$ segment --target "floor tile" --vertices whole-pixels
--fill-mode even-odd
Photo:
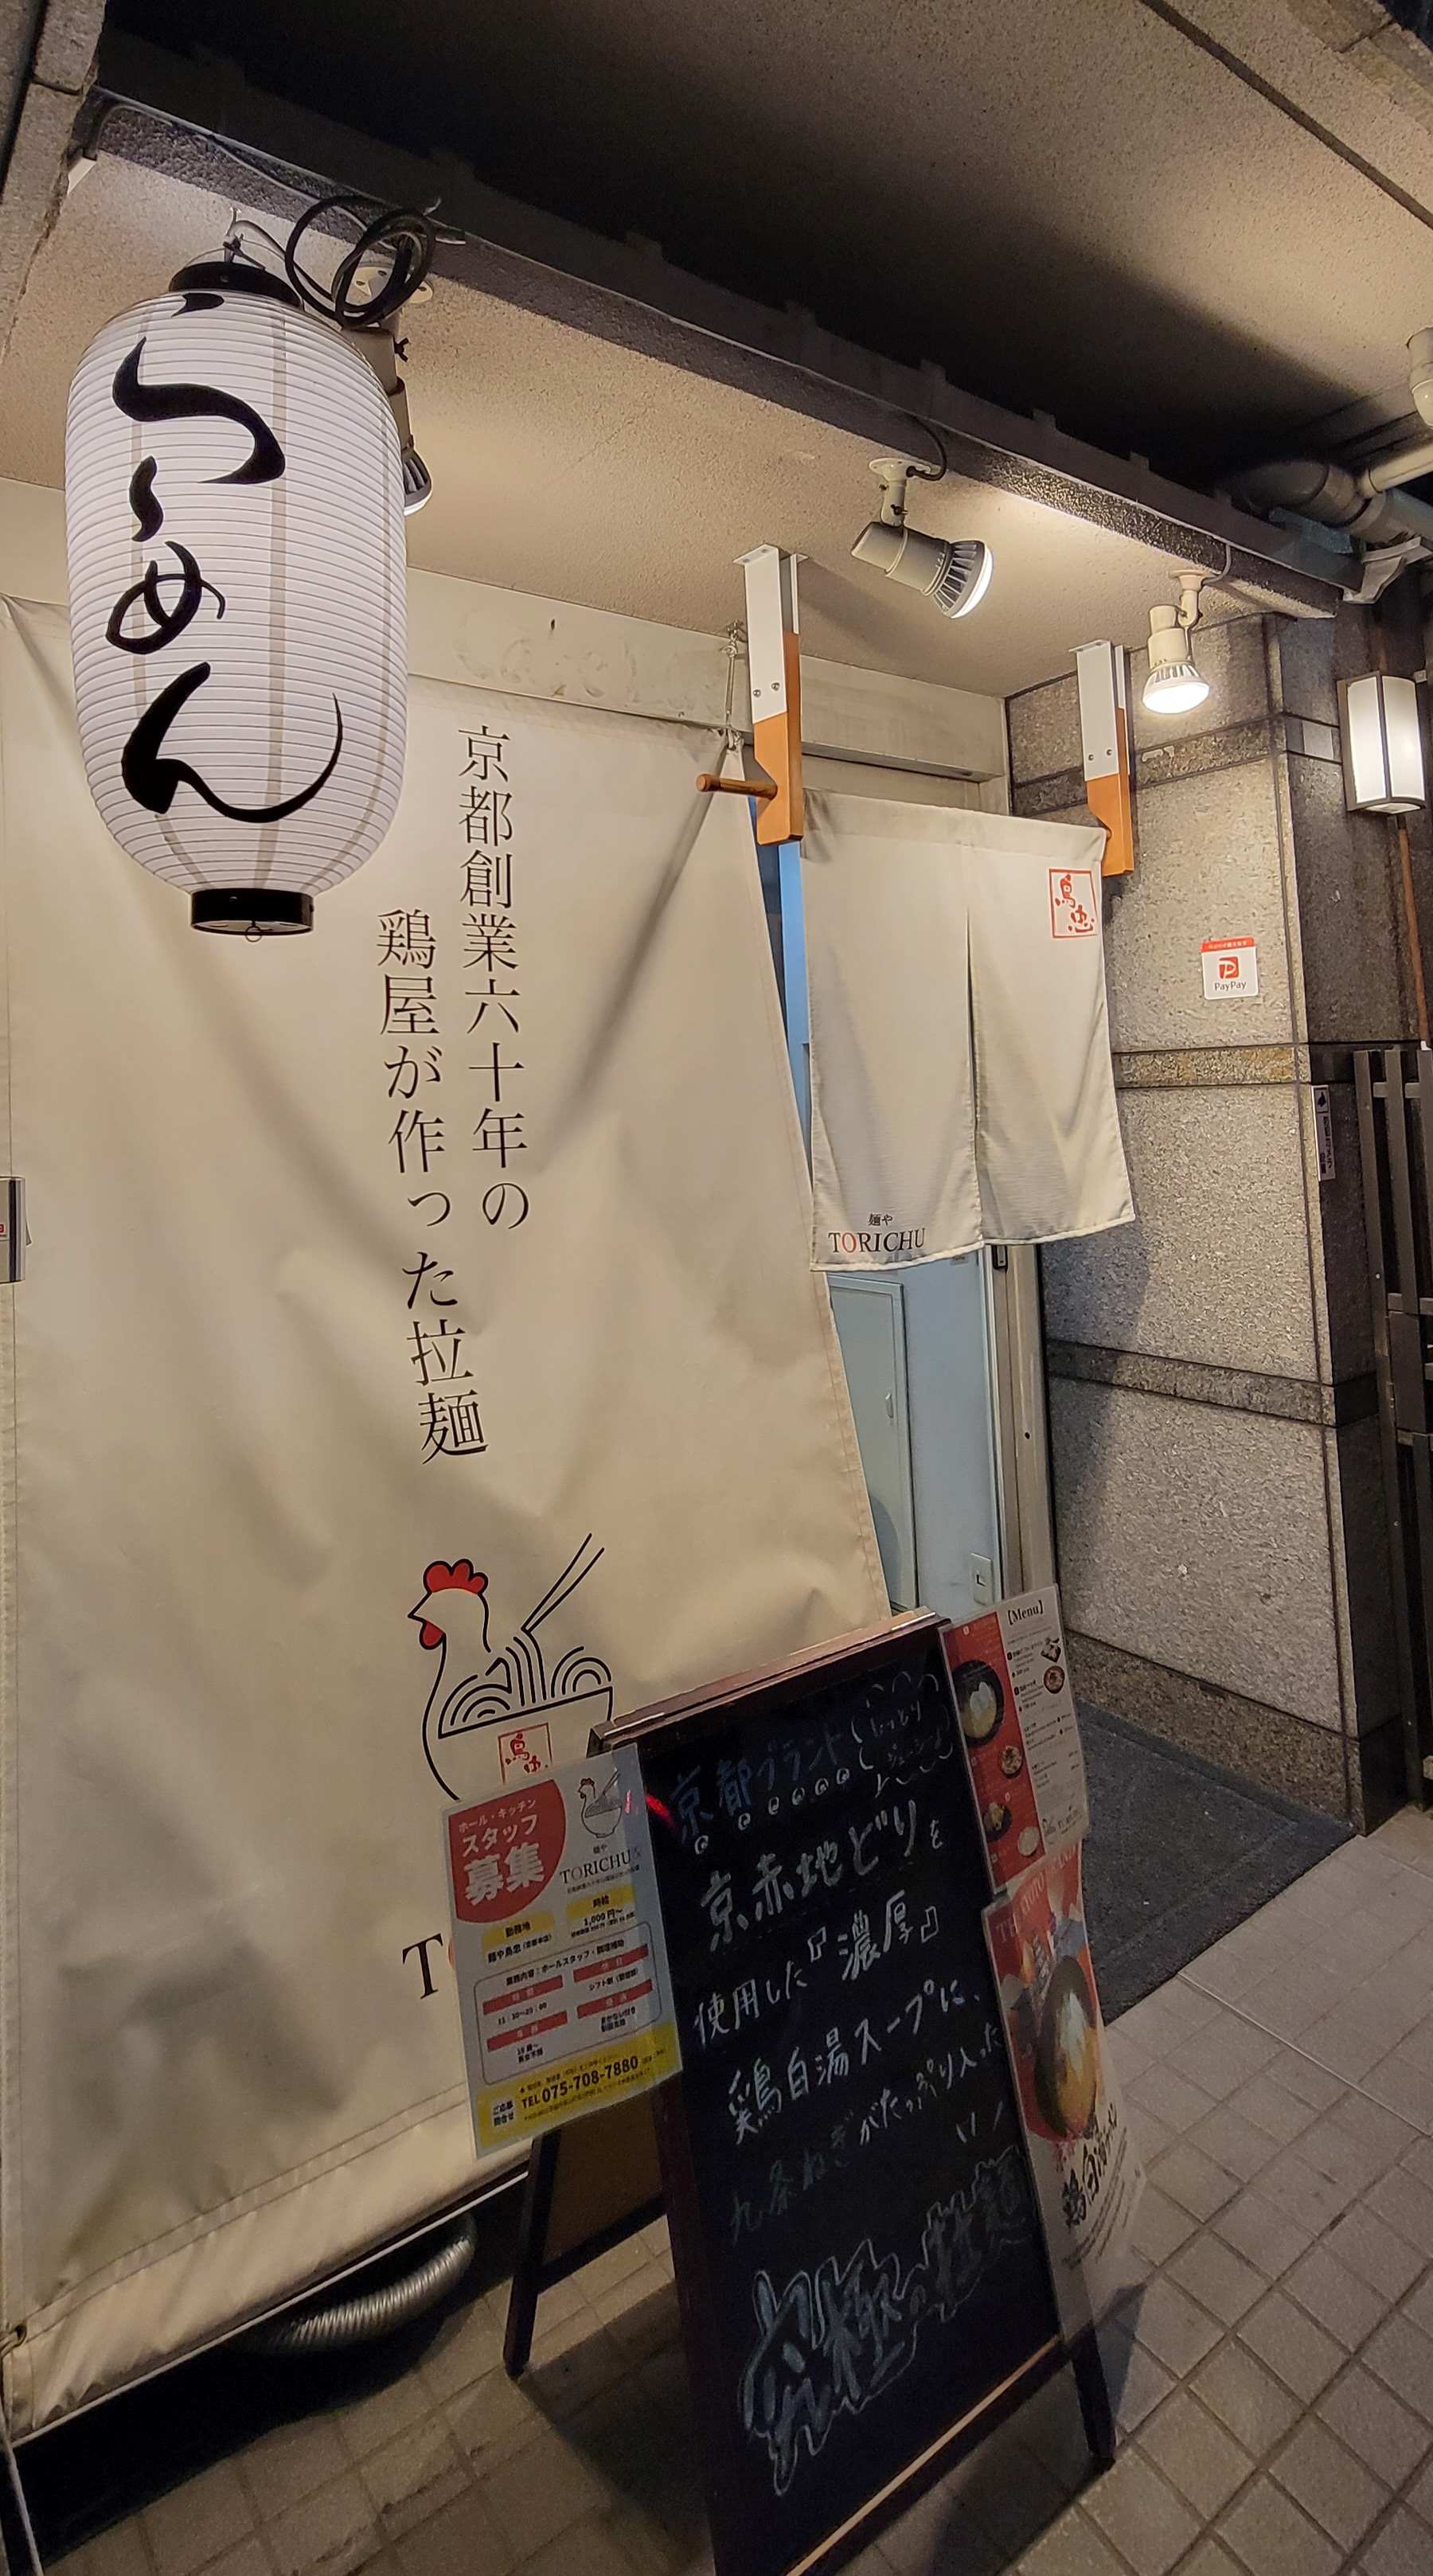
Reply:
[[[1342,2346],[1282,2291],[1273,2292],[1243,2320],[1238,2329],[1239,2338],[1307,2406],[1328,2383],[1346,2359]]]
[[[1072,2509],[1019,2560],[1016,2576],[1126,2576],[1119,2562],[1112,2554],[1098,2530],[1077,2507]]]
[[[1433,2075],[1393,2052],[1373,2066],[1363,2079],[1363,2089],[1425,2133],[1433,2134]]]
[[[1129,2436],[1161,2400],[1169,2395],[1175,2383],[1168,2372],[1148,2351],[1113,2325],[1100,2328],[1099,2341],[1119,2431]]]
[[[1433,2340],[1406,2314],[1396,2313],[1387,2318],[1364,2347],[1359,2357],[1362,2363],[1412,2409],[1433,2425]]]
[[[956,2576],[1002,2576],[1002,2554],[969,2515],[952,2514],[950,2497],[937,2489],[928,2493],[883,2530],[877,2545],[881,2559],[900,2576],[934,2576],[934,2571],[945,2563],[953,2567]]]
[[[608,2523],[591,2516],[573,2526],[539,2552],[522,2562],[518,2576],[632,2576],[631,2563]]]
[[[1317,2415],[1378,2476],[1394,2487],[1404,2484],[1433,2445],[1433,2432],[1362,2366],[1355,2362],[1318,2402]]]
[[[251,2499],[232,2462],[225,2460],[189,2479],[146,2509],[141,2518],[158,2576],[188,2576],[254,2532],[256,2519]]]
[[[1271,2280],[1280,2276],[1308,2249],[1313,2232],[1293,2220],[1273,2201],[1251,2186],[1219,2213],[1216,2223],[1218,2232]]]
[[[1333,2073],[1307,2055],[1302,2049],[1285,2047],[1274,2060],[1269,2071],[1274,2082],[1295,2095],[1302,2104],[1315,2111],[1329,2109],[1346,2091],[1345,2084]]]
[[[1354,2552],[1390,2499],[1390,2489],[1314,2419],[1301,2424],[1271,2463],[1271,2475],[1345,2552]]]
[[[1140,2104],[1127,2098],[1125,2108],[1127,2125],[1138,2156],[1147,2173],[1161,2157],[1179,2142],[1177,2133]]]
[[[1399,2508],[1366,2545],[1358,2564],[1359,2576],[1429,2576],[1429,2527],[1405,2509]]]
[[[1403,2302],[1403,2310],[1424,2333],[1433,2336],[1433,2272],[1429,2272],[1406,2296]]]
[[[1326,2251],[1391,2302],[1404,2296],[1423,2268],[1422,2260],[1403,2237],[1370,2210],[1357,2207],[1340,2220],[1327,2237]]]
[[[1273,2053],[1269,2042],[1292,2041],[1329,2009],[1329,1978],[1327,1969],[1299,1957],[1284,1961],[1244,1990],[1238,2000],[1238,2009],[1265,2037],[1261,2064]]]
[[[1335,2222],[1358,2196],[1353,2183],[1334,2179],[1303,2158],[1303,2137],[1292,2147],[1281,2151],[1258,2179],[1257,2189],[1314,2239]]]
[[[1179,2576],[1245,2576],[1238,2563],[1217,2539],[1208,2536],[1185,2563]]]
[[[1033,2453],[1070,2495],[1086,2483],[1094,2472],[1071,2371],[1061,2371],[1020,2411],[1014,2422],[1020,2446]]]
[[[393,2442],[369,2454],[359,2472],[387,2538],[395,2539],[457,2498],[470,2482],[471,2472],[441,2414],[405,2429]]]
[[[276,2427],[240,2455],[240,2466],[262,2520],[268,2521],[343,2471],[349,2462],[335,2425],[326,2417],[313,2417]]]
[[[1066,2489],[1031,2455],[1021,2450],[1013,2423],[980,2448],[942,2482],[947,2528],[958,2528],[968,2515],[995,2545],[1002,2561],[1014,2560],[1059,2518],[1067,2503]],[[934,2559],[938,2566],[945,2547],[944,2537]]]
[[[1398,2148],[1345,2124],[1343,2114],[1346,2103],[1362,2102],[1367,2110],[1400,2131],[1404,2125],[1391,2114],[1352,2091],[1327,2114],[1302,2133],[1291,2153],[1314,2172],[1345,2189],[1348,2201],[1367,2191],[1372,2182],[1398,2161]]]
[[[1378,2177],[1366,2194],[1367,2205],[1422,2255],[1425,2261],[1433,2260],[1433,2192],[1403,2165]]]
[[[508,2576],[513,2564],[511,2547],[476,2489],[399,2542],[396,2559],[403,2576]]]
[[[153,2576],[151,2557],[143,2536],[139,2516],[113,2526],[65,2557],[61,2562],[65,2576]]]
[[[1397,2115],[1359,2089],[1349,2089],[1332,2108],[1330,2116],[1338,2124],[1386,2150],[1386,2162],[1391,2163],[1411,2154],[1423,2144],[1419,2133]]]
[[[609,2492],[602,2478],[554,2432],[544,2432],[515,2457],[500,2463],[484,2481],[483,2500],[511,2544],[515,2564],[544,2547],[577,2520],[601,2511],[609,2500]]]
[[[1163,2576],[1199,2536],[1199,2521],[1188,2505],[1138,2451],[1131,2448],[1091,2488],[1083,2500],[1084,2508],[1139,2576]]]
[[[267,2538],[279,2576],[349,2576],[379,2554],[384,2544],[375,2509],[357,2473],[351,2470],[288,2508],[267,2525]]]
[[[1268,2072],[1253,2078],[1230,2097],[1228,2106],[1278,2145],[1288,2144],[1314,2119],[1318,2106],[1308,2103]]]
[[[1267,2293],[1266,2277],[1212,2230],[1204,2230],[1187,2242],[1167,2266],[1167,2276],[1229,2327]]]
[[[1193,2233],[1196,2221],[1150,2181],[1142,2195],[1133,2228],[1134,2246],[1157,2265],[1163,2264]]]
[[[1214,2097],[1163,2062],[1150,2067],[1130,2089],[1130,2100],[1153,2114],[1176,2133],[1182,2133],[1206,2116],[1214,2106]]]
[[[1299,2047],[1318,2063],[1351,2082],[1357,2082],[1396,2042],[1397,2033],[1385,2033],[1377,2024],[1373,2024],[1348,2001],[1344,2001],[1303,2031]]]
[[[1243,2348],[1230,2343],[1214,2354],[1192,2377],[1192,2390],[1254,2459],[1259,2460],[1289,2433],[1300,2411],[1287,2389]]]
[[[1248,2079],[1265,2068],[1272,2053],[1267,2035],[1253,2021],[1223,2010],[1169,2053],[1166,2062],[1174,2072],[1187,2078],[1218,2102],[1224,2099]]]
[[[1139,2445],[1204,2520],[1213,2520],[1255,2468],[1252,2458],[1188,2391],[1179,2389],[1141,2429]]]
[[[1406,2501],[1420,2517],[1433,2528],[1433,2462],[1423,2468],[1410,2489]]]
[[[501,2361],[501,2335],[484,2301],[476,2301],[446,2319],[423,2356],[420,2377],[440,2404],[492,2371]],[[539,2321],[545,2328],[550,2322],[546,2300],[539,2302]]]
[[[1390,2307],[1390,2299],[1335,2259],[1323,2244],[1315,2245],[1285,2277],[1282,2287],[1349,2351],[1354,2350],[1369,2336]]]
[[[1187,2135],[1186,2144],[1210,2158],[1214,2164],[1246,2184],[1254,2178],[1278,2151],[1278,2144],[1241,2115],[1231,2102],[1223,2102]]]
[[[1259,2478],[1231,2507],[1220,2527],[1220,2534],[1252,2576],[1336,2576],[1342,2562],[1342,2551],[1268,2478]]]
[[[1181,2139],[1152,2165],[1150,2181],[1195,2219],[1205,2222],[1237,2194],[1241,2186],[1238,2178],[1226,2172],[1190,2141]]]
[[[338,2430],[351,2457],[359,2461],[432,2412],[432,2396],[420,2368],[408,2368],[349,2402],[338,2417]]]
[[[1185,2377],[1220,2339],[1220,2328],[1183,2290],[1167,2278],[1156,2278],[1145,2288],[1132,2310],[1133,2328],[1138,2341],[1177,2377]]]
[[[1411,2142],[1403,2152],[1400,2161],[1428,2187],[1433,2189],[1433,2138],[1415,2133]]]
[[[481,2475],[538,2437],[547,2427],[547,2420],[526,2384],[513,2382],[501,2367],[453,2400],[443,2411],[460,2449]]]

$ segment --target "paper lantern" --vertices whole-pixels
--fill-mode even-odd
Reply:
[[[303,311],[288,287],[264,271],[226,261],[183,270],[170,291],[111,322],[90,345],[72,382],[67,423],[66,478],[71,626],[79,727],[89,787],[113,838],[150,872],[189,891],[195,927],[251,934],[308,930],[314,894],[339,883],[373,852],[391,821],[401,785],[406,713],[406,606],[403,499],[398,435],[374,369],[349,337]]]

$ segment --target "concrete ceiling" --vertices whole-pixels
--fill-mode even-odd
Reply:
[[[411,308],[408,374],[417,439],[436,480],[433,502],[408,524],[411,561],[423,568],[709,632],[724,630],[743,610],[736,556],[761,540],[802,552],[802,633],[809,652],[1001,696],[1061,673],[1075,644],[1102,633],[1135,645],[1146,632],[1150,600],[1167,594],[1167,559],[1128,539],[957,477],[917,489],[912,517],[943,535],[980,535],[996,549],[996,580],[978,612],[954,625],[849,558],[850,542],[875,505],[867,442],[441,278],[429,303]],[[0,462],[12,478],[57,486],[63,481],[63,420],[69,377],[88,339],[117,310],[163,288],[177,267],[220,246],[231,202],[137,165],[104,156],[71,194],[33,269],[0,380]]]
[[[261,89],[413,151],[454,155],[496,188],[619,239],[631,229],[659,240],[670,260],[772,306],[795,299],[834,331],[895,359],[935,359],[954,383],[1018,409],[1041,408],[1100,445],[1144,451],[1188,476],[1269,445],[1395,378],[1409,332],[1433,320],[1433,92],[1421,84],[1429,56],[1374,0],[1045,0],[906,0],[874,12],[860,0],[729,0],[717,13],[668,0],[524,0],[521,8],[474,8],[471,0],[426,0],[422,10],[360,9],[340,0],[111,0],[110,22],[120,34],[234,63]]]

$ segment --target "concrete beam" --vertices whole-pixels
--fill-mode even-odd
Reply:
[[[65,190],[72,134],[90,83],[105,0],[0,0],[0,357],[7,344],[32,261],[54,221]]]
[[[231,63],[183,59],[111,28],[100,49],[100,146],[220,193],[233,193],[237,179],[224,140],[314,188],[356,186],[396,203],[425,205],[441,194],[443,218],[464,236],[439,253],[438,271],[475,289],[882,444],[924,452],[919,423],[935,424],[952,466],[970,479],[1016,493],[1201,567],[1260,607],[1305,616],[1331,616],[1342,597],[1324,548],[1157,474],[1142,458],[1119,459],[1067,435],[1042,415],[1027,419],[954,387],[936,367],[902,365],[827,331],[808,315],[758,304],[669,264],[656,244],[612,240],[490,189],[468,166],[441,155],[423,161],[253,87]],[[265,179],[255,175],[245,192],[255,207],[264,202]],[[294,202],[282,188],[274,204]]]

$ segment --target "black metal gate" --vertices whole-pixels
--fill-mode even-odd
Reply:
[[[1384,1492],[1388,1527],[1408,1797],[1426,1807],[1433,1792],[1433,1052],[1415,1044],[1354,1051],[1354,1070],[1359,1120]]]

